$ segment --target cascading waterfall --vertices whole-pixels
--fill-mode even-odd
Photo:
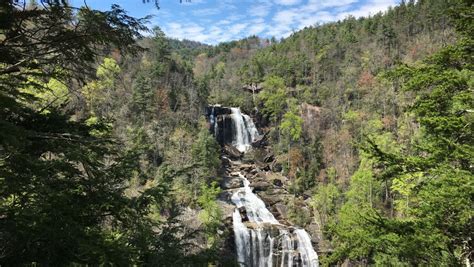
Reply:
[[[210,107],[209,120],[213,134],[222,144],[230,144],[236,148],[241,152],[247,151],[251,146],[252,142],[256,140],[259,136],[258,131],[250,116],[241,113],[240,108],[224,108],[218,105]],[[223,108],[227,113],[230,109],[230,113],[219,114],[219,109],[221,113]]]
[[[258,132],[251,118],[247,115],[241,113],[239,108],[231,108],[231,116],[233,123],[233,128],[234,126],[232,145],[242,152],[246,151],[250,148],[251,144],[256,138],[258,136]]]
[[[237,206],[233,214],[233,225],[235,237],[235,241],[239,264],[243,267],[256,267],[289,266],[315,267],[319,266],[318,257],[312,246],[310,237],[304,229],[298,229],[280,224],[266,207],[264,202],[255,194],[253,193],[248,180],[241,174],[238,175],[243,182],[243,187],[236,189],[231,198],[232,202]],[[242,114],[238,108],[231,108],[231,116],[233,124],[232,143],[239,151],[244,152],[250,148],[251,144],[258,136],[258,132],[252,120],[248,115]],[[211,117],[211,121],[216,119]]]
[[[241,267],[289,266],[318,267],[318,257],[312,246],[310,238],[307,232],[303,229],[294,229],[280,224],[266,207],[263,201],[251,191],[250,182],[240,173],[240,177],[243,181],[244,187],[238,189],[232,196],[232,201],[237,207],[233,214],[233,225],[238,258],[238,261]],[[241,211],[245,211],[245,219],[241,216]]]

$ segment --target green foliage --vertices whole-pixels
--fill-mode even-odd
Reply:
[[[219,155],[220,147],[215,138],[211,135],[204,122],[201,120],[201,128],[196,141],[193,145],[191,151],[193,158],[194,162],[197,163],[200,168],[201,172],[199,173],[205,181],[210,177],[216,174],[216,169],[220,166],[220,162]]]
[[[222,212],[216,201],[218,195],[220,194],[221,190],[218,185],[217,182],[213,181],[210,186],[203,184],[201,186],[201,192],[199,197],[197,201],[200,206],[203,210],[199,215],[200,220],[203,222],[206,229],[206,233],[207,237],[208,247],[212,247],[216,242],[217,231],[222,224],[221,217],[222,219]]]
[[[346,203],[350,203],[356,206],[361,207],[374,207],[377,203],[378,197],[381,192],[382,188],[382,184],[375,179],[372,169],[373,162],[364,155],[362,158],[360,165],[357,171],[351,176],[350,185],[348,191],[345,193],[346,197]]]
[[[314,195],[312,204],[315,209],[319,214],[321,223],[325,226],[327,224],[331,223],[331,219],[338,209],[340,205],[341,197],[341,193],[339,187],[335,183],[335,179],[329,175],[331,178],[327,184],[319,184]],[[331,168],[329,171],[332,172]]]
[[[280,128],[283,134],[288,135],[289,139],[295,142],[299,140],[302,134],[302,129],[303,119],[292,110],[290,110],[284,114],[280,125]]]
[[[103,60],[102,64],[99,65],[96,72],[97,79],[92,81],[87,84],[82,88],[82,92],[87,102],[88,107],[92,113],[98,115],[101,119],[105,119],[111,115],[110,111],[117,100],[113,98],[113,93],[112,93],[117,85],[116,82],[117,77],[121,71],[121,70],[117,63],[114,59],[105,57]]]
[[[263,85],[264,89],[258,96],[263,105],[262,112],[268,115],[273,121],[277,121],[280,119],[281,115],[285,109],[287,96],[286,93],[284,80],[281,77],[271,76],[267,77]]]
[[[173,132],[176,121],[192,121],[202,100],[196,100],[189,67],[172,59],[163,35],[156,31],[152,62],[137,68],[136,59],[144,53],[136,42],[145,28],[140,20],[129,17],[118,5],[113,5],[111,11],[99,11],[86,8],[73,8],[63,1],[49,1],[36,9],[23,9],[19,1],[5,1],[0,7],[0,106],[0,212],[2,216],[0,231],[3,242],[0,265],[14,266],[31,265],[59,266],[80,265],[153,265],[172,266],[189,264],[190,247],[187,243],[192,235],[177,218],[181,211],[173,191],[174,180],[191,171],[185,166],[176,167],[162,164],[161,144],[165,143],[161,133]],[[171,88],[165,95],[174,97],[170,103],[155,102],[156,88],[164,90]],[[192,115],[177,113],[166,115],[166,105],[177,111],[185,101],[193,102],[187,108]],[[138,112],[146,119],[155,117],[154,110],[165,109],[161,121],[136,120]],[[184,94],[182,89],[184,82],[191,85]],[[168,78],[181,73],[182,80]],[[149,79],[150,73],[161,76]],[[141,70],[141,76],[136,74],[135,68]],[[98,57],[111,52],[110,57]]]
[[[370,141],[367,150],[380,169],[378,177],[390,182],[390,190],[394,193],[393,208],[396,213],[395,217],[386,216],[375,210],[370,211],[379,215],[349,219],[341,209],[341,228],[348,222],[352,229],[356,228],[367,232],[354,238],[347,234],[348,229],[340,229],[336,230],[341,241],[340,253],[348,253],[349,258],[365,259],[386,262],[390,258],[413,265],[420,264],[460,265],[466,258],[473,257],[469,254],[472,249],[469,244],[472,226],[472,199],[474,190],[472,168],[474,154],[472,145],[473,135],[473,118],[470,111],[473,107],[474,101],[470,86],[472,77],[472,38],[461,38],[457,44],[447,47],[420,63],[410,66],[399,67],[387,76],[396,81],[402,80],[402,89],[416,93],[415,101],[408,106],[408,112],[413,112],[421,128],[416,147],[408,151],[377,145],[381,141]],[[374,244],[361,245],[369,231]],[[366,249],[355,254],[353,244]],[[344,249],[349,245],[348,251]]]

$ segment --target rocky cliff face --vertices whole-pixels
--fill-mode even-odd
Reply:
[[[232,138],[233,124],[231,116],[232,112],[230,108],[226,107],[222,107],[217,105],[213,106],[206,107],[206,116],[210,124],[210,131],[212,132],[219,144],[223,145],[232,143]]]

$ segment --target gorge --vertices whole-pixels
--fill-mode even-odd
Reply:
[[[245,168],[241,168],[242,162],[238,159],[232,160],[224,154],[222,158],[228,162],[227,171],[233,182],[238,185],[229,189],[230,200],[235,206],[232,216],[232,225],[238,262],[240,266],[295,266],[314,267],[318,266],[318,257],[312,245],[310,236],[305,230],[291,225],[280,223],[270,211],[263,200],[256,195],[251,187],[251,183],[246,176],[251,176],[251,172],[246,172]],[[241,113],[239,108],[227,108],[219,106],[211,106],[208,111],[210,130],[222,145],[231,145],[244,154],[252,148],[252,142],[256,141],[259,136],[258,130],[250,116]],[[253,163],[247,162],[247,166]]]

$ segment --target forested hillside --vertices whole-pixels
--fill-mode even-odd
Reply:
[[[251,38],[219,46],[197,57],[194,67],[196,75],[208,79],[211,89],[209,102],[238,106],[259,117],[260,126],[266,128],[277,159],[288,177],[293,181],[291,189],[296,196],[312,197],[314,219],[322,224],[325,239],[333,250],[322,260],[324,264],[341,264],[349,260],[355,264],[402,265],[456,265],[471,254],[473,182],[472,169],[472,44],[472,4],[458,1],[403,1],[400,5],[368,18],[349,17],[342,21],[304,29],[279,42]],[[256,94],[243,94],[243,89],[252,85],[262,92]]]
[[[321,266],[467,266],[473,262],[474,137],[473,52],[473,2],[468,0],[436,0],[402,1],[398,6],[366,18],[349,17],[341,21],[305,28],[284,39],[263,39],[256,36],[212,46],[192,41],[170,39],[158,28],[146,29],[147,18],[135,19],[117,5],[106,11],[70,6],[67,1],[9,1],[0,2],[0,266],[87,266],[91,265],[148,266],[237,266],[232,223],[233,206],[228,211],[223,204],[226,194],[220,187],[226,168],[242,168],[227,157],[229,148],[218,143],[208,113],[210,104],[239,108],[253,118],[262,135],[254,150],[244,154],[231,150],[243,162],[265,162],[265,171],[286,177],[289,182],[280,189],[291,200],[283,205],[288,214],[288,227],[318,228],[316,249]]]
[[[217,144],[207,130],[202,113],[208,95],[206,85],[193,78],[191,64],[182,57],[193,54],[186,51],[205,46],[168,40],[158,28],[150,32],[151,37],[143,38],[145,20],[129,17],[118,5],[105,12],[85,7],[78,9],[60,1],[23,6],[23,1],[7,1],[1,3],[0,46],[0,126],[0,226],[0,266],[36,265],[61,266],[74,264],[159,265],[171,266],[188,262],[207,262],[217,241],[213,241],[217,227],[214,202],[217,189],[207,185],[220,163]],[[202,222],[194,228],[184,227],[180,218],[185,206],[194,207],[192,216],[199,216]],[[200,240],[190,244],[191,237]]]

